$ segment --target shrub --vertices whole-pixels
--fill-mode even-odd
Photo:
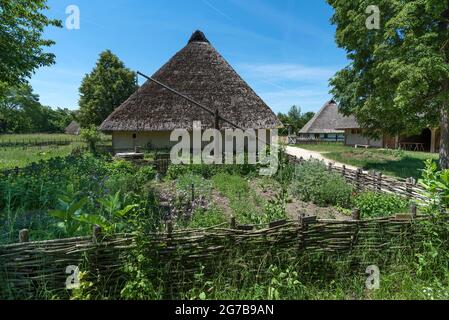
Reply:
[[[425,163],[425,169],[422,170],[422,179],[419,180],[419,184],[426,190],[421,194],[425,197],[432,200],[430,203],[423,203],[426,207],[429,212],[437,211],[443,208],[443,211],[449,207],[449,169],[439,170],[437,164],[433,160],[429,159]]]
[[[399,213],[404,212],[408,209],[408,201],[404,199],[393,194],[389,194],[377,192],[363,192],[357,196],[354,200],[354,204],[359,210],[360,208],[361,217],[378,217],[387,216]]]
[[[101,136],[97,128],[93,125],[89,127],[81,129],[81,133],[80,134],[81,136],[87,143],[91,152],[96,153],[97,151],[97,146],[98,144],[101,140]]]
[[[151,166],[144,166],[138,170],[135,176],[137,183],[142,184],[146,183],[153,180],[156,176],[156,172],[154,168]]]
[[[190,229],[191,228],[206,228],[216,226],[221,224],[227,222],[226,216],[224,214],[217,206],[213,206],[207,210],[202,210],[198,209],[194,211],[191,219],[188,225]]]
[[[352,186],[345,181],[343,177],[336,173],[328,172],[324,163],[316,160],[311,160],[297,167],[291,188],[291,192],[303,201],[312,202],[318,205],[322,206],[337,205],[343,207],[347,207],[350,205],[350,201],[353,190]]]
[[[173,165],[173,164],[169,166],[167,173],[167,177],[172,180],[174,180],[183,175],[190,173],[196,174],[201,176],[206,179],[209,179],[216,175],[220,173],[226,173],[232,175],[246,176],[250,176],[256,173],[259,168],[259,165],[241,164],[231,164],[215,165],[201,164],[179,165]]]

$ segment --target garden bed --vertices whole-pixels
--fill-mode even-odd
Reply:
[[[87,154],[62,158],[56,158],[30,167],[5,177],[0,183],[2,220],[1,242],[11,242],[17,238],[18,229],[30,229],[31,239],[38,240],[85,235],[95,223],[109,232],[131,232],[147,218],[154,229],[163,228],[167,220],[173,220],[175,228],[210,227],[227,222],[233,218],[241,225],[261,225],[284,219],[298,220],[301,215],[324,219],[349,220],[354,206],[362,208],[362,217],[390,215],[407,211],[408,203],[393,195],[365,192],[359,193],[337,173],[328,172],[324,165],[316,161],[307,162],[296,167],[286,163],[278,174],[272,177],[260,177],[256,167],[245,165],[231,165],[215,166],[201,165],[181,166],[171,165],[165,177],[159,176],[151,165],[136,165],[130,162],[104,157],[96,158]]]
[[[37,263],[25,271],[32,278],[22,278],[16,284],[28,287],[18,291],[28,297],[66,297],[67,293],[49,270],[59,270],[58,279],[65,279],[64,266],[81,263],[85,271],[82,290],[71,292],[71,298],[87,299],[210,298],[282,298],[343,297],[370,298],[361,289],[365,280],[360,276],[355,284],[350,281],[369,264],[379,264],[386,280],[401,281],[401,287],[422,289],[424,284],[442,291],[446,286],[439,277],[434,279],[422,274],[416,283],[415,268],[423,268],[437,256],[427,254],[444,247],[444,241],[437,242],[438,248],[421,248],[421,239],[435,238],[434,226],[445,226],[438,223],[417,225],[423,217],[409,210],[409,200],[390,194],[356,189],[339,173],[331,171],[320,162],[308,161],[294,166],[282,160],[279,172],[273,177],[259,177],[257,167],[244,165],[212,166],[201,165],[181,166],[171,165],[165,176],[158,175],[152,166],[84,154],[52,159],[1,177],[0,182],[0,244],[17,243],[19,230],[28,229],[28,233],[22,231],[22,240],[52,240],[0,246],[0,256],[7,259],[13,254],[20,260],[25,247],[29,262]],[[398,296],[396,285],[376,297],[407,297],[403,293]],[[412,240],[403,238],[412,228],[419,227],[422,232]],[[99,282],[96,272],[103,270],[109,282]],[[3,263],[10,270],[18,270],[13,260]],[[47,289],[54,285],[62,289],[62,296]],[[396,277],[396,270],[411,269],[410,273]],[[0,272],[0,290],[3,277],[11,278],[12,274]],[[436,261],[434,270],[443,270],[444,263]],[[355,207],[360,208],[360,216],[351,216]],[[341,294],[334,296],[329,293],[339,289]],[[34,279],[50,281],[42,284]],[[29,280],[39,293],[32,290]],[[95,269],[90,268],[93,260]]]

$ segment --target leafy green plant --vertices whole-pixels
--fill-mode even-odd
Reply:
[[[284,219],[287,217],[286,209],[286,205],[285,196],[281,195],[277,195],[275,199],[271,200],[268,201],[265,205],[265,213],[264,222],[268,223],[271,222]]]
[[[433,160],[429,159],[430,160],[425,161],[425,169],[422,170],[422,178],[418,182],[425,190],[422,195],[431,201],[430,203],[426,202],[422,203],[425,205],[432,211],[436,209],[447,209],[449,206],[449,169],[439,171],[437,164]]]
[[[361,217],[377,217],[388,216],[400,213],[406,212],[409,206],[409,202],[405,199],[400,197],[393,194],[390,194],[378,192],[363,192],[355,197],[354,202],[354,206],[360,209]]]
[[[73,185],[69,185],[65,194],[61,195],[58,200],[59,204],[59,209],[50,210],[49,214],[60,221],[57,224],[57,226],[65,236],[72,236],[77,234],[80,230],[83,222],[80,218],[83,213],[83,207],[86,203],[88,199],[84,197],[78,200],[76,199],[77,195],[73,189]]]
[[[97,144],[101,141],[101,137],[100,133],[94,125],[92,125],[86,128],[82,128],[80,134],[81,136],[87,143],[91,152],[95,154],[97,153]]]
[[[290,189],[291,193],[304,201],[311,202],[321,206],[337,205],[343,207],[349,207],[351,200],[351,196],[353,192],[353,187],[345,181],[345,179],[338,174],[333,172],[328,172],[324,163],[316,160],[310,160],[297,167]]]
[[[297,291],[303,287],[299,279],[298,273],[292,269],[288,267],[284,270],[280,269],[278,266],[272,265],[269,268],[269,274],[271,275],[271,279],[269,283],[268,288],[267,296],[269,300],[279,300],[283,298],[289,291]]]
[[[105,230],[105,232],[110,232],[124,229],[127,215],[134,209],[140,207],[136,204],[130,204],[126,205],[126,195],[122,197],[119,191],[114,194],[106,196],[106,197],[98,200],[105,215],[106,216],[99,220],[92,220],[92,217],[97,218],[94,216],[89,216],[84,218],[90,219],[89,222],[95,222]]]
[[[213,206],[207,210],[195,209],[188,224],[188,228],[206,228],[216,226],[221,224],[227,222],[226,217],[222,211],[217,206]]]

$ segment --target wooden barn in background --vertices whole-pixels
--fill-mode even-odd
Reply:
[[[342,118],[337,126],[337,128],[345,131],[345,144],[351,146],[355,145],[393,149],[400,149],[414,151],[430,152],[434,153],[439,151],[440,135],[440,128],[423,128],[420,134],[411,136],[409,135],[398,134],[394,136],[382,134],[379,138],[372,138],[364,133],[365,130],[360,126],[354,116],[350,116]]]

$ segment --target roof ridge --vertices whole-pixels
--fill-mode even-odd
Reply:
[[[196,30],[192,35],[189,40],[188,43],[197,42],[203,42],[208,43],[210,44],[209,40],[208,40],[203,32],[199,30]]]
[[[335,104],[335,101],[333,100],[329,100],[331,101],[326,102],[320,109],[304,126],[299,132],[300,133],[306,133],[321,114],[330,104]]]
[[[162,67],[153,74],[153,78],[201,103],[209,108],[218,110],[222,116],[242,127],[256,129],[267,129],[283,127],[272,110],[238,73],[220,53],[211,44],[200,30],[193,32],[188,44],[167,61]],[[209,114],[199,108],[194,107],[186,100],[164,89],[153,82],[148,80],[104,120],[99,129],[105,131],[169,131],[179,128],[190,128],[193,121],[201,121],[205,127],[213,128],[214,124],[213,119]],[[208,45],[192,45],[191,42],[208,43]],[[222,123],[222,128],[227,128],[226,124]]]

